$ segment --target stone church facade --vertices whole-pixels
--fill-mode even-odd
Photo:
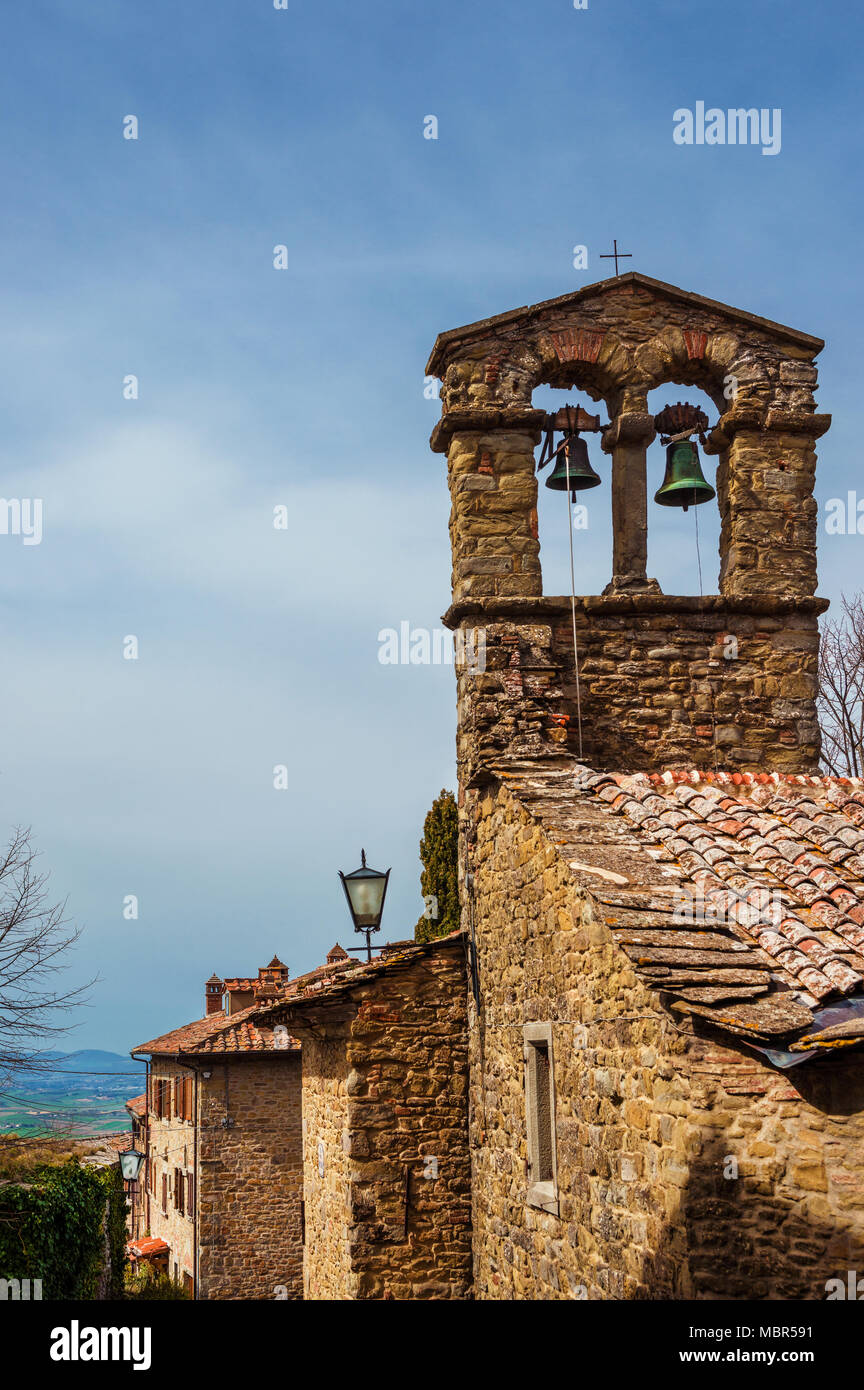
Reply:
[[[458,670],[460,869],[468,954],[474,1296],[480,1299],[825,1298],[826,1281],[864,1267],[864,1067],[860,1050],[864,995],[864,790],[857,782],[818,776],[817,619],[828,603],[816,597],[815,443],[831,421],[815,409],[819,339],[632,273],[569,295],[440,335],[426,371],[442,378],[442,414],[431,447],[448,455],[454,598],[445,620],[458,633],[485,632],[486,668]],[[612,457],[612,577],[603,595],[570,599],[542,595],[534,451],[548,422],[530,399],[540,384],[585,391],[609,411],[601,446]],[[701,387],[718,408],[704,447],[716,457],[721,528],[719,594],[666,597],[647,573],[647,448],[656,433],[647,393],[665,382]],[[575,677],[573,626],[579,650],[579,689]]]

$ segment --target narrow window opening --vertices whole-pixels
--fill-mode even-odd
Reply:
[[[530,1024],[524,1029],[528,1179],[527,1203],[558,1214],[556,1145],[555,1140],[555,1105],[554,1066],[551,1024]]]

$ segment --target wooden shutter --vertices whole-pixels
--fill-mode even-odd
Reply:
[[[167,1172],[162,1175],[162,1213],[167,1215],[168,1203],[168,1177]]]

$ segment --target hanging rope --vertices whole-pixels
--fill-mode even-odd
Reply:
[[[700,599],[703,595],[703,585],[701,561],[700,544],[698,520],[698,506],[694,505],[695,530],[697,563],[699,583],[699,589]]]
[[[583,747],[580,676],[579,671],[579,654],[576,621],[575,576],[573,533],[572,495],[570,489],[569,450],[565,449],[564,453],[568,499],[568,529],[571,587],[571,612],[576,682],[578,741],[578,751],[581,762],[583,755]]]

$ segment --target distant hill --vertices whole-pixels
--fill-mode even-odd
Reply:
[[[22,1138],[63,1134],[70,1136],[127,1132],[131,1122],[124,1102],[145,1090],[146,1065],[121,1054],[97,1049],[81,1049],[74,1052],[46,1052],[33,1059],[33,1066],[16,1069],[0,1090],[0,1135]]]
[[[45,1052],[34,1058],[34,1065],[17,1069],[10,1082],[10,1089],[20,1091],[23,1086],[27,1090],[75,1091],[84,1094],[96,1091],[130,1095],[143,1088],[146,1074],[145,1063],[134,1061],[127,1055],[101,1050],[83,1049],[71,1053]]]

